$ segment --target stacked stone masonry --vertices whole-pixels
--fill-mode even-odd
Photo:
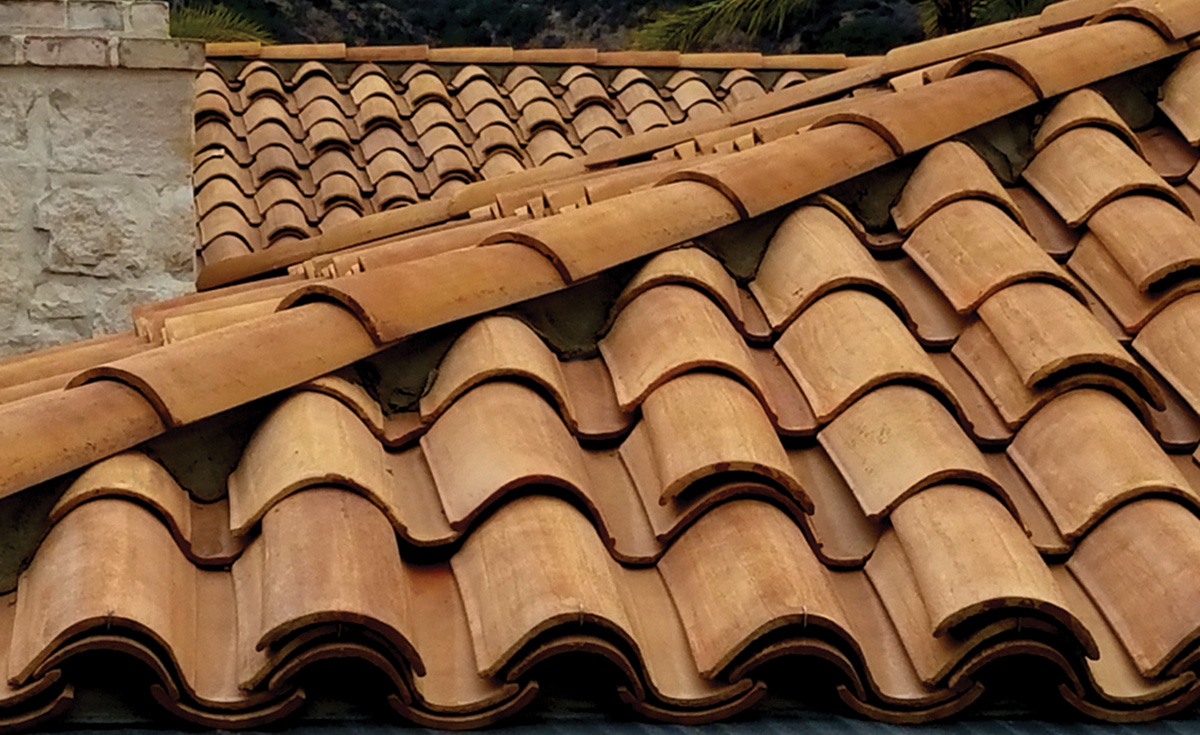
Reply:
[[[192,109],[195,73],[203,64],[203,45],[169,38],[167,3],[158,1],[104,2],[0,0],[0,356],[127,328],[130,304],[186,293],[191,283],[195,230],[190,175],[193,140]]]

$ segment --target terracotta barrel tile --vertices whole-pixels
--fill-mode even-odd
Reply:
[[[490,237],[485,243],[517,241],[529,245],[553,260],[566,280],[575,281],[622,263],[682,243],[736,221],[739,217],[733,206],[719,190],[692,182],[680,182],[661,186],[634,195],[612,198],[560,216],[545,218]],[[659,226],[647,228],[642,224],[651,219]]]
[[[1000,607],[1033,609],[1062,625],[1090,657],[1097,656],[1094,640],[1068,607],[1049,570],[1018,523],[997,499],[980,490],[953,485],[940,485],[912,496],[892,512],[891,520],[909,560],[933,628],[930,633],[939,636],[959,626],[969,629],[971,618],[978,613]]]
[[[955,311],[954,307],[927,275],[918,267],[913,259],[901,257],[892,259],[879,260],[877,263],[892,291],[900,297],[897,307],[908,325],[921,344],[928,349],[944,349],[954,343],[967,323],[966,318]]]
[[[497,316],[477,320],[458,338],[437,367],[433,384],[420,401],[423,421],[432,422],[461,395],[480,383],[497,378],[523,379],[535,383],[552,398],[567,425],[578,431],[578,420],[568,394],[558,359],[533,330],[519,320],[511,317]]]
[[[828,421],[859,396],[877,385],[898,380],[923,382],[949,396],[949,391],[936,368],[899,319],[884,303],[871,295],[855,289],[832,292],[816,301],[798,317],[779,339],[776,350],[797,381],[820,422]]]
[[[677,497],[690,494],[693,484],[704,478],[727,472],[754,473],[782,486],[808,509],[812,505],[794,477],[786,454],[758,399],[739,382],[711,373],[697,372],[684,375],[667,382],[649,395],[643,405],[643,421],[635,430],[648,443],[653,461],[653,476],[634,477],[648,505],[655,502],[664,505]]]
[[[1111,509],[1139,495],[1167,493],[1177,495],[1186,502],[1200,504],[1197,492],[1179,472],[1138,420],[1117,398],[1108,393],[1091,390],[1074,390],[1045,405],[1019,432],[1009,452],[1034,487],[1066,538],[1072,541],[1081,537]]]
[[[774,329],[783,329],[811,303],[829,291],[849,285],[855,285],[878,289],[899,302],[873,259],[850,227],[836,214],[825,207],[801,206],[781,222],[772,237],[750,288]]]
[[[564,501],[543,496],[529,496],[501,506],[489,520],[471,533],[450,561],[465,603],[478,669],[482,676],[489,676],[502,669],[523,646],[540,633],[562,623],[594,623],[627,640],[630,624],[622,599],[619,567],[613,562],[588,520]]]
[[[332,300],[344,305],[360,318],[366,329],[381,344],[465,317],[472,316],[561,289],[565,285],[549,260],[531,248],[512,243],[449,252],[408,263],[403,263],[333,280],[301,287],[284,299],[282,309],[313,300]],[[395,293],[405,293],[406,299],[396,300]]]
[[[1169,41],[1181,41],[1200,32],[1200,14],[1195,5],[1184,0],[1123,0],[1100,14],[1089,23],[1101,22],[1117,18],[1131,18],[1150,22]]]
[[[1142,159],[1113,133],[1093,127],[1084,127],[1071,130],[1057,138],[1036,155],[1022,175],[1072,227],[1080,225],[1105,204],[1125,194],[1140,191],[1165,198],[1187,211],[1186,206],[1172,188]]]
[[[1186,648],[1194,642],[1199,632],[1196,614],[1200,584],[1196,579],[1200,554],[1200,523],[1190,510],[1172,500],[1151,498],[1138,501],[1120,508],[1091,531],[1080,543],[1067,566],[1095,602],[1144,676],[1157,677]]]
[[[1138,138],[1107,100],[1097,92],[1091,89],[1080,89],[1064,96],[1054,106],[1038,128],[1034,137],[1034,152],[1040,151],[1056,138],[1075,128],[1085,126],[1103,128],[1123,138],[1126,144],[1141,155],[1141,144]]]
[[[879,135],[861,126],[839,124],[786,137],[731,156],[718,156],[665,178],[663,183],[688,180],[706,183],[726,195],[743,217],[750,218],[823,190],[830,186],[876,168],[894,159],[895,153]]]
[[[29,568],[21,575],[7,673],[10,680],[19,684],[28,682],[55,647],[73,635],[91,629],[116,627],[146,635],[167,654],[185,677],[195,674],[204,647],[195,639],[197,619],[196,570],[178,550],[166,526],[140,505],[122,499],[103,499],[83,504],[53,527],[41,545]],[[219,647],[221,641],[207,641],[214,653],[233,654],[231,649]]]
[[[1115,200],[1096,211],[1089,221],[1088,226],[1104,245],[1132,283],[1141,291],[1150,291],[1164,280],[1181,271],[1200,265],[1200,226],[1188,215],[1171,204],[1155,197],[1130,195]]]
[[[336,398],[321,393],[302,391],[287,398],[264,419],[245,448],[237,468],[229,477],[230,522],[234,533],[240,535],[248,533],[271,507],[290,494],[310,486],[338,483],[356,489],[384,508],[394,508],[399,501],[391,478],[385,470],[384,451],[377,438],[353,411]]]
[[[953,480],[980,484],[987,487],[1007,502],[1003,488],[992,476],[978,449],[936,397],[922,388],[906,385],[888,385],[871,391],[848,407],[819,434],[819,440],[843,475],[868,517],[877,520],[885,517],[907,497],[937,483]]]
[[[825,564],[834,567],[859,568],[873,552],[880,533],[879,524],[867,518],[846,481],[826,452],[819,446],[788,450],[794,475],[812,501],[813,511],[805,520],[812,537],[814,550]]]
[[[726,372],[743,381],[760,396],[765,395],[756,363],[743,339],[716,303],[706,295],[692,288],[674,284],[667,284],[644,292],[630,303],[617,315],[609,332],[599,343],[599,349],[612,375],[618,401],[624,411],[633,411],[656,388],[679,374],[699,369],[714,369]]]
[[[1200,411],[1200,376],[1196,374],[1195,366],[1200,360],[1200,335],[1200,296],[1190,295],[1177,300],[1148,322],[1133,342],[1133,348],[1159,372],[1195,411]]]
[[[1188,142],[1193,146],[1200,145],[1200,53],[1192,52],[1184,57],[1162,86],[1159,106]]]
[[[900,199],[892,210],[892,215],[898,229],[903,233],[909,233],[929,216],[952,202],[964,199],[979,199],[990,201],[1003,208],[1024,228],[1025,223],[1016,205],[982,158],[963,142],[946,142],[935,147],[922,159],[901,193]]]
[[[260,547],[260,553],[244,555],[233,567],[239,600],[246,584],[261,584],[261,607],[258,615],[237,618],[239,627],[246,626],[247,639],[258,651],[279,643],[310,625],[329,622],[362,626],[381,635],[401,658],[419,672],[425,670],[410,641],[412,621],[409,599],[411,591],[406,564],[400,558],[394,529],[383,514],[365,498],[341,489],[317,488],[290,496],[273,507],[263,518],[263,533],[251,548]],[[242,566],[258,566],[248,574],[240,574]]]
[[[1038,100],[1033,89],[1016,74],[1004,69],[983,68],[973,72],[906,91],[902,98],[883,95],[854,102],[849,110],[835,112],[819,120],[814,127],[821,127],[838,123],[855,123],[866,127],[880,135],[898,155],[909,154],[1031,105]]]
[[[1010,286],[992,296],[979,307],[979,315],[1016,369],[1024,385],[1032,389],[1051,383],[1056,374],[1092,365],[1099,372],[1114,371],[1136,391],[1160,409],[1164,406],[1161,389],[1146,372],[1075,298],[1055,285],[1027,282]],[[1045,314],[1056,314],[1056,319],[1044,319]]]
[[[749,500],[721,505],[698,520],[668,551],[657,565],[679,610],[697,666],[705,677],[716,677],[737,655],[751,646],[758,637],[785,625],[818,626],[845,638],[847,622],[839,600],[829,581],[830,574],[813,554],[802,534],[785,514],[769,505]],[[724,549],[720,555],[708,553],[715,548]]]
[[[743,310],[743,299],[733,278],[719,261],[698,247],[687,247],[663,252],[650,259],[625,286],[613,307],[614,313],[619,312],[631,301],[649,289],[668,283],[690,285],[708,294],[725,312],[731,321],[744,331],[746,327],[746,316]]]
[[[1045,280],[1057,282],[1069,290],[1074,290],[1058,265],[1001,209],[988,202],[965,200],[950,204],[934,213],[919,226],[905,242],[904,249],[947,297],[958,312],[964,314],[972,312],[992,294],[1010,284],[1027,280]]]
[[[1119,19],[1114,21],[1035,37],[999,49],[972,54],[961,60],[950,72],[951,76],[974,70],[998,65],[1012,70],[1030,84],[1042,99],[1050,99],[1082,86],[1140,67],[1184,50],[1183,44],[1172,44],[1162,38],[1155,29],[1137,21]]]
[[[1185,181],[1195,168],[1200,155],[1174,128],[1168,125],[1160,125],[1141,131],[1138,135],[1145,157],[1153,169],[1171,184],[1177,185]]]
[[[1069,227],[1059,214],[1037,194],[1027,186],[1018,186],[1008,190],[1022,212],[1028,226],[1028,230],[1040,247],[1059,262],[1069,256],[1077,244],[1079,237],[1075,230]]]

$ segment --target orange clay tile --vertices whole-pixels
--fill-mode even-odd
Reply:
[[[854,104],[849,110],[835,112],[816,121],[815,128],[838,123],[852,123],[867,127],[881,136],[897,155],[908,154],[942,141],[967,130],[1033,104],[1037,98],[1030,86],[1015,74],[1002,69],[981,69],[972,73],[926,85],[906,92],[902,100],[883,95]]]
[[[1149,22],[1169,41],[1181,41],[1200,32],[1200,14],[1195,5],[1184,0],[1123,0],[1098,15],[1088,23],[1104,22],[1112,18],[1128,17]]]
[[[161,465],[140,452],[128,452],[113,456],[88,468],[66,489],[50,512],[50,523],[56,523],[80,504],[99,498],[123,497],[143,504],[157,512],[175,537],[181,551],[195,563],[203,565],[216,565],[231,562],[241,548],[230,536],[228,505],[224,500],[206,504],[193,502],[187,493]]]
[[[1189,503],[1200,503],[1200,495],[1179,472],[1136,417],[1118,398],[1106,392],[1082,389],[1067,392],[1040,409],[1019,432],[1008,452],[1033,486],[1063,534],[1070,542],[1080,538],[1107,513],[1119,505],[1145,494],[1172,494]]]
[[[826,452],[818,446],[789,450],[788,454],[794,475],[812,501],[813,511],[807,518],[807,526],[812,536],[814,548],[824,563],[834,567],[860,567],[874,550],[880,531],[879,524],[868,519],[853,496],[851,489]]]
[[[618,264],[686,241],[737,220],[737,213],[724,195],[710,187],[691,182],[678,182],[647,191],[594,204],[570,213],[535,221],[514,230],[493,235],[487,242],[498,243],[514,241],[529,245],[553,260],[566,281],[581,279]],[[646,217],[659,217],[660,226],[651,230],[637,226]]]
[[[636,297],[650,289],[668,283],[689,285],[709,295],[721,308],[732,322],[741,327],[745,322],[744,304],[736,282],[719,261],[698,247],[685,247],[663,252],[653,257],[633,276],[619,295],[613,306],[614,312],[619,312]]]
[[[1093,127],[1075,128],[1058,137],[1034,157],[1023,176],[1072,227],[1082,224],[1102,206],[1120,196],[1138,191],[1162,197],[1177,204],[1186,212],[1186,207],[1172,188],[1131,149],[1112,133]]]
[[[1060,261],[1070,256],[1080,237],[1045,200],[1027,186],[1018,186],[1008,191],[1022,213],[1030,233],[1041,248],[1054,258]]]
[[[712,373],[697,372],[675,378],[651,393],[643,405],[643,423],[638,428],[648,442],[654,461],[654,475],[639,479],[639,488],[655,487],[659,504],[664,504],[686,492],[697,480],[716,473],[730,470],[758,475],[783,487],[808,509],[811,503],[794,477],[786,454],[760,403],[750,391],[738,382]]]
[[[717,304],[707,295],[689,287],[673,284],[667,284],[646,291],[628,303],[616,317],[609,332],[599,343],[599,349],[612,375],[618,401],[624,411],[632,411],[659,385],[684,372],[700,369],[722,370],[739,378],[765,399],[765,390],[749,348]]]
[[[898,296],[897,307],[911,330],[923,346],[930,348],[945,348],[953,343],[966,325],[966,319],[955,311],[952,305],[941,292],[911,258],[878,259],[877,264],[884,275],[890,291]]]
[[[685,180],[704,182],[724,193],[744,217],[754,217],[892,161],[895,155],[883,139],[873,132],[860,126],[839,124],[782,138],[730,156],[718,156],[666,177],[663,183]]]
[[[161,433],[166,428],[156,409],[136,390],[120,383],[106,381],[65,391],[53,391],[0,406],[0,497],[6,497],[26,488],[130,448]]]
[[[851,285],[877,289],[899,302],[873,259],[850,227],[835,213],[824,207],[804,205],[798,208],[784,220],[774,232],[750,288],[774,330],[783,329],[811,303],[829,291]]]
[[[918,588],[933,627],[930,633],[939,636],[964,623],[976,612],[1001,606],[1033,609],[1062,625],[1093,658],[1096,654],[1094,640],[1069,609],[1048,568],[1002,503],[982,490],[954,485],[939,485],[916,494],[896,508],[891,515],[892,524],[911,563]]]
[[[74,387],[98,380],[116,380],[139,390],[170,426],[188,424],[354,362],[372,353],[376,347],[353,315],[343,309],[323,303],[244,322],[82,372],[71,382]],[[273,364],[274,370],[268,375],[258,369],[264,364]],[[182,351],[187,353],[187,359],[174,357]],[[197,391],[199,385],[209,386],[207,390]]]
[[[1103,96],[1091,89],[1081,89],[1064,96],[1054,106],[1039,127],[1034,137],[1034,150],[1039,151],[1059,136],[1077,127],[1089,126],[1106,129],[1122,137],[1127,145],[1141,154],[1141,144],[1138,138]]]
[[[1052,382],[1057,373],[1092,365],[1101,371],[1115,371],[1158,408],[1164,406],[1161,391],[1145,371],[1074,297],[1056,285],[1028,282],[1010,286],[991,297],[979,307],[979,315],[1011,361],[1025,386],[1032,388]],[[1056,319],[1043,319],[1042,314],[1056,314]]]
[[[1195,169],[1199,155],[1173,127],[1166,125],[1161,125],[1139,132],[1138,138],[1145,157],[1153,169],[1171,184],[1177,185],[1185,181],[1190,173]]]
[[[689,532],[676,541],[657,565],[679,610],[696,664],[704,677],[716,676],[757,637],[791,622],[844,634],[847,617],[829,579],[831,573],[820,564],[794,523],[777,508],[753,501],[737,501],[720,506],[698,520]],[[722,548],[727,553],[712,555],[702,550]]]
[[[939,482],[956,481],[984,485],[1004,498],[1003,490],[991,474],[979,451],[936,397],[922,388],[908,385],[888,385],[871,391],[847,408],[819,433],[819,440],[843,475],[868,518],[877,520],[885,517],[907,497]]]
[[[1061,269],[1004,210],[990,203],[976,200],[964,200],[942,207],[920,224],[905,242],[904,249],[931,279],[961,314],[971,313],[992,294],[1012,283],[1029,280],[1053,281],[1073,290]]]
[[[981,67],[1002,66],[1021,76],[1042,99],[1049,99],[1086,85],[1156,61],[1185,50],[1182,44],[1173,44],[1162,38],[1154,28],[1134,20],[1116,19],[1110,22],[1039,36],[997,49],[967,55],[950,71],[952,77]],[[1096,48],[1105,48],[1106,54],[1095,54]]]
[[[1152,293],[1147,293],[1137,288],[1110,252],[1094,234],[1084,236],[1068,264],[1069,268],[1097,295],[1129,334],[1136,335],[1149,320],[1180,296],[1200,289],[1200,282],[1190,278],[1174,284],[1163,291]]]
[[[983,160],[964,143],[948,142],[936,147],[926,154],[903,189],[899,200],[892,210],[893,219],[901,232],[907,234],[935,212],[953,202],[966,199],[978,199],[991,202],[1005,209],[1023,228],[1024,222],[1017,207]]]
[[[1188,142],[1194,146],[1200,145],[1200,106],[1196,103],[1200,98],[1200,53],[1192,52],[1185,56],[1165,81],[1162,87],[1159,106]]]
[[[1105,702],[1121,708],[1160,702],[1184,690],[1194,688],[1194,681],[1187,675],[1164,680],[1155,680],[1143,676],[1109,624],[1091,599],[1065,565],[1051,567],[1057,583],[1072,609],[1096,639],[1100,657],[1086,662],[1086,669],[1091,685]],[[1116,717],[1104,717],[1116,721],[1121,721]]]
[[[484,525],[474,531],[450,561],[465,603],[479,673],[488,677],[501,669],[525,644],[540,633],[560,623],[591,623],[620,637],[631,628],[622,601],[617,568],[586,519],[564,501],[542,496],[529,496],[504,505]]]
[[[565,287],[558,272],[547,258],[531,248],[513,243],[504,243],[486,247],[454,251],[408,263],[403,263],[337,279],[301,287],[284,299],[282,309],[311,301],[330,300],[344,305],[358,317],[376,341],[385,343],[443,324],[548,293]],[[399,292],[406,293],[406,299],[398,302],[393,296]]]
[[[1134,502],[1119,509],[1093,529],[1080,543],[1066,564],[1111,625],[1140,672],[1146,677],[1156,677],[1197,637],[1195,612],[1199,587],[1194,580],[1197,568],[1194,560],[1200,555],[1198,521],[1191,511],[1172,500],[1152,498]]]
[[[874,296],[858,290],[834,291],[816,301],[797,318],[778,340],[776,350],[797,381],[819,420],[823,422],[830,420],[855,399],[874,387],[888,382],[909,381],[924,383],[945,394],[950,393],[937,369],[891,309]]]
[[[1200,382],[1196,378],[1193,368],[1200,359],[1200,296],[1193,294],[1177,300],[1154,317],[1144,326],[1133,342],[1133,348],[1162,375],[1195,411],[1200,411]]]
[[[932,38],[916,43],[902,46],[888,51],[884,58],[884,70],[889,74],[915,69],[958,58],[972,52],[1015,42],[1039,33],[1038,20],[1029,18],[1021,18],[1004,22],[989,24],[987,29],[979,28]]]
[[[1104,245],[1132,283],[1141,291],[1149,291],[1174,274],[1200,265],[1200,225],[1177,207],[1156,197],[1129,195],[1115,200],[1096,211],[1089,221],[1089,228]]]

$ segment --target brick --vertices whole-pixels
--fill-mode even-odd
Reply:
[[[119,32],[124,29],[124,20],[121,7],[116,2],[78,2],[73,0],[67,3],[67,26],[73,30],[91,30],[98,31]]]
[[[194,41],[167,39],[121,39],[119,49],[120,65],[127,68],[144,69],[175,69],[198,70],[203,68],[205,60],[204,44]]]
[[[67,3],[48,0],[0,0],[0,28],[6,32],[60,30],[67,27]]]
[[[27,36],[24,41],[24,55],[26,63],[39,66],[66,66],[99,67],[108,66],[108,45],[106,39],[93,37],[67,36],[42,37],[38,36]]]
[[[129,34],[141,38],[167,38],[169,34],[169,7],[167,2],[154,0],[147,2],[136,1],[129,5],[126,29]]]

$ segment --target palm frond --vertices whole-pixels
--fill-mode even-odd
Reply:
[[[174,37],[214,42],[254,41],[268,43],[273,40],[264,27],[246,16],[223,5],[194,4],[183,4],[172,7],[170,17],[170,35]]]
[[[724,33],[739,31],[756,38],[767,32],[779,32],[789,18],[812,5],[815,0],[708,0],[699,4],[661,13],[640,29],[635,38],[637,45],[643,48],[687,51],[711,42]]]

